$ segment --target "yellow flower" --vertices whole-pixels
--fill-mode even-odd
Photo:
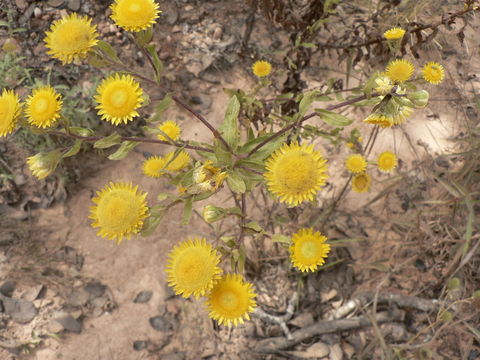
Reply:
[[[0,136],[5,136],[13,132],[16,126],[18,118],[21,112],[21,106],[18,95],[12,90],[3,89],[2,95],[0,97]]]
[[[253,72],[255,76],[260,77],[264,77],[268,76],[271,72],[272,68],[271,64],[267,61],[266,61],[260,60],[262,61],[257,61],[253,64],[252,69]]]
[[[408,80],[412,76],[414,71],[414,67],[412,63],[406,60],[402,59],[398,59],[390,62],[387,66],[385,74],[393,81],[399,82],[403,82]]]
[[[112,11],[111,17],[118,26],[128,31],[137,32],[148,28],[155,23],[155,21],[159,16],[160,11],[159,6],[154,0],[116,0],[110,7]]]
[[[346,159],[345,163],[347,170],[353,173],[359,173],[365,171],[366,167],[367,167],[367,163],[365,159],[362,155],[358,154],[352,154]]]
[[[56,168],[63,155],[60,150],[56,150],[46,153],[42,152],[35,155],[27,158],[27,163],[32,174],[40,180],[45,178],[55,171]]]
[[[397,110],[397,113],[393,118],[394,125],[398,125],[404,123],[409,116],[413,113],[413,109],[411,107],[407,106],[399,106]]]
[[[160,130],[167,135],[170,139],[175,140],[176,140],[180,137],[182,129],[181,128],[176,122],[169,120],[168,120],[159,125],[158,128]],[[168,141],[168,138],[162,134],[160,134],[156,136],[159,140]]]
[[[371,183],[371,179],[370,175],[365,172],[355,175],[352,179],[352,189],[356,192],[360,193],[369,191]]]
[[[300,145],[296,142],[292,142],[290,145],[284,144],[281,148],[274,152],[266,162],[265,166],[267,171],[264,174],[268,188],[282,202],[284,202],[291,206],[296,206],[305,201],[309,201],[314,199],[317,191],[321,189],[325,184],[328,178],[326,161],[319,151],[314,150],[313,145]]]
[[[386,151],[381,153],[378,157],[377,162],[379,170],[386,173],[391,171],[397,166],[398,160],[395,154],[389,151]]]
[[[380,95],[384,95],[389,94],[393,87],[393,85],[390,80],[391,79],[386,76],[381,76],[375,80],[376,85],[375,91],[379,93]]]
[[[241,275],[237,274],[227,274],[222,279],[217,282],[207,296],[206,305],[209,311],[209,317],[217,321],[220,325],[235,326],[239,324],[243,324],[245,320],[250,320],[249,313],[253,311],[256,306],[255,298],[256,296],[251,283],[245,281]]]
[[[50,50],[46,52],[53,57],[60,60],[63,64],[67,64],[85,57],[90,49],[98,43],[97,37],[100,35],[96,32],[96,25],[91,26],[91,19],[87,17],[78,16],[74,13],[54,22],[50,28],[50,31],[46,32],[45,46]]]
[[[166,162],[164,158],[162,157],[157,156],[153,156],[144,161],[143,166],[142,166],[144,174],[150,177],[157,178],[165,174],[165,166]]]
[[[165,158],[166,170],[174,172],[176,172],[180,171],[189,165],[191,158],[189,154],[186,151],[182,150],[182,151],[178,153],[176,157],[173,156],[175,156],[175,152],[173,151],[164,156],[166,157]]]
[[[124,238],[130,239],[131,235],[137,233],[142,229],[144,220],[148,215],[148,209],[146,201],[147,193],[138,190],[138,186],[133,186],[132,183],[116,182],[111,182],[100,191],[95,192],[98,195],[91,200],[97,205],[90,207],[90,214],[89,218],[94,220],[91,227],[99,227],[97,234],[102,237],[114,240],[119,244]]]
[[[29,123],[40,128],[45,128],[49,127],[56,122],[56,121],[60,116],[59,112],[60,112],[62,105],[61,97],[51,86],[43,86],[32,91],[32,93],[26,101],[26,115]]]
[[[371,113],[367,118],[363,120],[364,122],[369,124],[378,125],[383,128],[385,128],[390,127],[394,125],[394,121],[392,117],[376,113]]]
[[[291,261],[294,266],[303,272],[314,271],[316,270],[318,266],[322,266],[325,262],[325,258],[327,258],[330,251],[330,245],[325,243],[328,237],[321,235],[321,232],[315,232],[311,227],[306,229],[301,229],[292,236],[292,244],[289,249]]]
[[[143,97],[143,92],[138,82],[137,83],[131,75],[120,75],[117,73],[103,80],[97,89],[97,94],[94,99],[99,105],[95,108],[99,110],[98,114],[102,116],[102,120],[108,121],[115,125],[122,123],[126,123],[139,115],[136,109],[140,107],[144,101]]]
[[[405,34],[405,30],[401,28],[397,27],[394,27],[384,32],[383,36],[387,39],[390,40],[395,40],[403,38],[404,34]]]
[[[193,180],[195,184],[192,190],[195,193],[197,189],[201,192],[212,191],[216,191],[220,187],[227,176],[228,176],[226,172],[222,172],[220,168],[214,167],[212,161],[208,160],[203,164],[199,163],[196,164],[193,174]]]
[[[192,295],[196,298],[202,296],[213,287],[215,281],[219,279],[222,271],[218,266],[221,257],[211,244],[207,243],[205,238],[200,238],[196,237],[182,242],[175,246],[170,252],[168,256],[168,265],[166,271],[168,277],[167,281],[169,286],[173,287],[175,294],[180,295],[186,298]]]
[[[445,74],[444,69],[442,65],[436,62],[428,62],[422,69],[423,78],[428,82],[435,85],[439,84],[443,81]]]

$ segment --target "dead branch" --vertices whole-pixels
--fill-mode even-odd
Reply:
[[[319,321],[312,325],[303,328],[293,333],[290,340],[284,337],[277,337],[265,339],[258,342],[254,347],[254,351],[262,353],[275,353],[279,351],[290,347],[312,337],[328,333],[350,330],[372,325],[372,321],[366,316],[361,316],[348,319],[335,320],[331,321]],[[404,312],[397,309],[390,312],[381,312],[376,314],[373,318],[377,324],[395,321],[401,321],[403,318]]]

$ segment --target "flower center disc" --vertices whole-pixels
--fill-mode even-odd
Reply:
[[[313,259],[317,251],[317,247],[316,244],[310,241],[306,241],[308,242],[303,243],[300,250],[302,257],[303,257],[308,260]]]
[[[133,221],[137,220],[132,218],[131,214],[135,211],[134,206],[131,201],[131,199],[126,198],[120,194],[110,194],[110,196],[106,197],[103,202],[99,206],[99,214],[104,214],[100,219],[102,226],[113,230],[120,230],[129,228]]]
[[[136,13],[140,11],[141,10],[141,6],[137,3],[132,3],[129,7],[129,11],[133,13]]]
[[[221,294],[220,299],[220,306],[228,310],[236,309],[238,306],[238,297],[236,293],[230,290],[226,290]]]
[[[194,287],[203,285],[207,279],[208,271],[206,271],[207,265],[204,260],[207,258],[206,254],[199,254],[199,249],[192,249],[194,250],[187,251],[179,258],[177,271],[179,280],[179,282],[188,286]]]
[[[89,29],[82,24],[77,22],[71,22],[64,24],[60,25],[54,34],[56,35],[54,42],[58,44],[58,48],[67,50],[67,52],[73,49],[79,49],[88,47],[89,37],[88,35]]]
[[[117,90],[116,90],[112,93],[110,98],[111,102],[114,107],[119,108],[123,106],[127,103],[128,97],[128,96],[127,92],[123,89],[119,89]]]
[[[45,112],[47,110],[48,106],[48,101],[44,98],[39,98],[35,103],[34,107],[36,112],[41,113]]]
[[[276,172],[279,182],[290,190],[297,192],[302,192],[306,189],[311,189],[317,182],[317,168],[316,163],[312,156],[302,151],[296,151],[291,153],[287,154],[278,162]]]

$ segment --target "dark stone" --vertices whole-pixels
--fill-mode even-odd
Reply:
[[[133,349],[136,351],[140,351],[147,348],[148,342],[149,341],[138,340],[133,342]]]
[[[55,321],[59,323],[63,326],[65,330],[76,333],[80,333],[82,329],[81,323],[70,315],[66,315],[55,319]]]
[[[72,292],[66,301],[67,306],[68,305],[75,306],[83,306],[87,304],[90,299],[90,294],[83,288],[77,288],[72,291]]]
[[[149,319],[150,324],[155,330],[164,332],[172,330],[173,326],[172,325],[165,317],[161,316],[156,316]]]
[[[5,309],[3,305],[3,303],[1,299],[0,302],[0,313],[3,313]]]
[[[196,96],[192,96],[190,100],[191,103],[197,105],[199,105],[203,103],[203,102],[201,98],[202,97]]]
[[[149,302],[153,294],[153,292],[151,291],[142,291],[138,293],[133,302],[136,303],[145,303]]]
[[[91,281],[85,286],[85,290],[89,293],[95,297],[99,297],[103,295],[107,287],[107,286],[98,281]]]
[[[21,299],[13,299],[3,296],[0,299],[3,302],[4,312],[11,317],[12,320],[17,323],[24,324],[28,323],[36,316],[38,312],[36,308],[32,302]]]
[[[7,279],[0,287],[0,293],[4,295],[4,296],[11,297],[13,294],[15,287],[16,283],[14,281],[8,280]]]

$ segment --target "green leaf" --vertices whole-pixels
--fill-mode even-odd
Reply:
[[[286,138],[286,135],[282,135],[274,139],[265,145],[249,157],[249,160],[254,161],[262,161],[266,159],[268,157],[284,143]]]
[[[305,48],[311,48],[316,49],[317,46],[313,43],[306,42],[308,43],[301,43],[301,46]]]
[[[364,87],[363,88],[363,93],[368,97],[366,98],[370,99],[373,89],[377,86],[376,84],[376,80],[380,75],[380,73],[379,72],[375,72],[367,81]]]
[[[116,132],[112,134],[95,142],[93,146],[95,148],[103,149],[106,148],[116,145],[120,143],[122,137]]]
[[[187,225],[189,222],[191,218],[193,205],[193,196],[190,196],[184,200],[184,210],[182,220],[182,225]]]
[[[304,94],[299,104],[299,113],[296,115],[297,119],[302,118],[305,114],[308,109],[311,105],[316,99],[316,98],[319,94],[319,90],[314,90]]]
[[[148,120],[151,121],[158,121],[166,110],[169,108],[173,101],[171,96],[172,95],[168,94],[155,106],[155,114]]]
[[[8,22],[1,20],[0,21],[0,26],[2,26],[9,27],[9,26]]]
[[[165,213],[162,213],[155,216],[151,216],[146,219],[145,219],[142,231],[141,232],[141,236],[146,237],[152,235],[162,220]]]
[[[217,166],[222,167],[228,167],[232,165],[233,161],[232,154],[226,150],[224,149],[223,145],[221,145],[219,141],[215,140],[215,147],[214,149],[216,160],[215,162]]]
[[[253,221],[246,224],[244,226],[245,229],[249,230],[254,233],[263,233],[265,232],[263,228],[256,222]]]
[[[154,66],[155,74],[155,81],[160,84],[161,75],[163,70],[163,64],[158,56],[157,50],[155,45],[148,45],[144,47],[148,52],[151,55]]]
[[[74,144],[67,152],[63,154],[63,158],[70,157],[76,155],[80,150],[83,142],[81,139],[77,139]]]
[[[233,95],[230,99],[225,115],[225,119],[220,128],[222,134],[227,143],[234,149],[237,147],[239,140],[239,136],[238,117],[240,109],[240,103],[238,100],[237,96]]]
[[[353,121],[343,115],[322,109],[315,109],[316,112],[324,122],[332,126],[339,127],[344,127],[350,125]]]
[[[113,160],[120,160],[126,157],[130,151],[134,149],[139,143],[138,142],[128,141],[124,141],[120,146],[117,151],[112,154],[108,157],[108,159]]]
[[[98,40],[97,44],[96,46],[108,57],[118,63],[121,63],[121,60],[119,59],[115,49],[107,42],[106,42],[102,40]]]
[[[236,169],[228,171],[227,183],[230,189],[235,193],[245,193],[246,189],[246,184],[237,170],[238,169]]]
[[[143,47],[150,42],[153,36],[153,26],[151,26],[147,29],[139,32],[138,31],[135,35],[136,40],[139,45]]]
[[[94,135],[94,134],[93,130],[87,128],[77,127],[69,127],[68,129],[70,133],[81,136],[86,137]]]
[[[282,234],[273,234],[271,238],[273,242],[276,242],[290,245],[292,242],[290,237]]]
[[[327,95],[320,95],[315,98],[315,101],[333,101],[333,98]]]

